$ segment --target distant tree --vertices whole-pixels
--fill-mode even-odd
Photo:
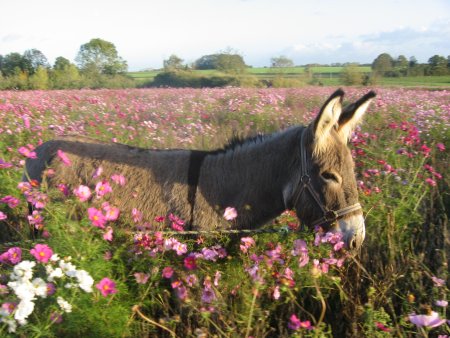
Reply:
[[[357,64],[348,64],[342,68],[341,78],[344,85],[361,85],[363,81],[363,73],[360,72]]]
[[[409,68],[411,68],[415,67],[418,63],[417,58],[416,60],[415,56],[411,56],[409,59]]]
[[[392,57],[387,53],[382,53],[373,61],[372,66],[372,70],[378,74],[382,75],[386,75],[385,74],[393,69],[394,61]]]
[[[61,56],[57,57],[53,66],[53,69],[56,70],[63,70],[67,68],[67,67],[71,65],[71,62],[67,59]]]
[[[9,76],[17,75],[20,72],[22,72],[26,70],[26,63],[22,55],[18,53],[14,52],[7,55],[3,57],[1,70],[4,76],[8,77]]]
[[[271,67],[280,68],[294,67],[294,62],[290,59],[284,56],[278,56],[280,57],[275,57],[271,58]]]
[[[247,67],[244,60],[242,56],[238,54],[228,53],[222,53],[218,55],[217,64],[217,69],[226,73],[243,73]]]
[[[163,61],[163,65],[165,70],[179,70],[184,68],[183,64],[184,60],[173,54],[169,57],[169,58]]]
[[[100,74],[113,75],[127,72],[127,63],[120,57],[114,44],[110,42],[98,38],[96,39],[92,39],[87,43],[82,45],[76,57],[76,61],[83,72],[93,74]]]
[[[448,60],[444,57],[439,55],[435,55],[429,59],[428,63],[430,67],[430,74],[433,75],[445,75],[448,73],[447,64]]]
[[[63,57],[56,58],[50,78],[52,84],[52,88],[62,89],[79,88],[81,87],[81,77],[78,68],[67,59]]]
[[[29,77],[29,88],[32,89],[36,89],[43,90],[48,89],[49,82],[49,78],[47,68],[42,67],[44,66],[39,65],[35,71],[34,74]]]
[[[36,49],[29,49],[31,50],[26,50],[23,55],[23,57],[25,64],[25,68],[27,69],[23,69],[26,71],[31,75],[35,73],[37,71],[38,67],[49,68],[50,66],[46,57],[42,52]]]
[[[235,52],[228,50],[228,51],[216,54],[202,56],[200,59],[196,60],[194,64],[196,69],[215,69],[220,70],[224,72],[231,73],[240,73],[244,71],[247,67],[244,60],[242,56]]]

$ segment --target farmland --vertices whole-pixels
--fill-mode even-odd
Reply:
[[[250,68],[241,76],[253,77],[259,80],[273,80],[274,78],[297,79],[301,79],[304,85],[309,81],[316,78],[316,82],[326,86],[337,86],[342,84],[341,76],[344,67],[330,66],[313,66],[309,68],[309,74],[306,70],[306,67],[278,68],[260,67]],[[411,87],[434,88],[446,88],[450,87],[450,76],[409,76],[407,77],[380,77],[375,80],[376,84],[380,86],[393,87]],[[137,81],[138,84],[152,81],[156,75],[162,72],[162,70],[152,70],[150,71],[131,72],[127,74]],[[224,75],[216,70],[192,70],[193,74],[206,76],[217,75]],[[364,74],[371,74],[371,66],[360,66],[355,69]]]
[[[333,337],[403,337],[449,335],[447,303],[449,296],[448,262],[450,251],[448,234],[450,118],[450,91],[373,87],[378,94],[363,123],[350,140],[360,196],[366,219],[366,240],[359,255],[350,255],[313,231],[302,227],[292,212],[288,211],[266,227],[284,230],[268,234],[180,236],[153,231],[161,226],[159,219],[144,224],[138,209],[131,215],[121,213],[106,202],[119,184],[126,184],[126,176],[103,177],[101,167],[92,174],[98,177],[99,186],[48,188],[45,183],[40,186],[20,184],[25,158],[33,157],[34,147],[61,134],[81,134],[109,142],[117,142],[149,148],[215,149],[224,145],[234,133],[244,136],[272,132],[294,125],[309,123],[333,89],[325,87],[305,87],[293,89],[141,89],[117,90],[1,91],[0,96],[0,269],[1,335],[36,337],[210,337]],[[366,92],[366,88],[345,88],[347,102],[353,101]],[[94,200],[105,202],[103,209],[95,211],[105,219],[102,227],[92,213]],[[28,203],[34,204],[33,215],[28,215]],[[39,229],[40,235],[34,240],[32,229]]]

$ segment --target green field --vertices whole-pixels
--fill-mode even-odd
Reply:
[[[423,76],[401,77],[391,77],[393,78],[384,77],[376,78],[375,85],[390,86],[425,87],[437,87],[441,88],[450,86],[450,75],[448,76]],[[254,76],[260,80],[270,80],[276,77],[281,78],[294,79],[305,76],[305,67],[274,68],[266,67],[248,68],[247,72],[247,76]],[[318,80],[321,85],[330,86],[336,86],[341,85],[340,76],[344,67],[326,66],[319,66],[317,67],[311,67],[312,76]],[[139,82],[147,82],[153,80],[156,75],[162,72],[162,70],[152,70],[148,71],[131,72],[127,74]],[[193,70],[194,74],[207,75],[220,75],[223,74],[215,70]],[[371,68],[368,66],[361,66],[357,69],[363,73],[371,74]]]

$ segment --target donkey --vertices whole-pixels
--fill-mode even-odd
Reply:
[[[355,126],[367,109],[375,94],[371,91],[355,102],[341,109],[344,93],[340,88],[327,99],[314,121],[309,126],[296,126],[271,134],[258,136],[232,142],[224,148],[210,151],[173,149],[169,150],[143,149],[122,144],[102,142],[82,136],[67,136],[46,142],[36,148],[37,159],[27,159],[25,180],[42,181],[48,167],[54,168],[54,174],[47,178],[50,185],[65,184],[73,189],[81,184],[93,187],[100,180],[92,175],[100,166],[103,170],[102,177],[108,178],[115,174],[122,174],[127,180],[126,185],[114,187],[114,191],[109,197],[109,203],[129,215],[134,208],[140,210],[148,221],[157,216],[176,215],[186,221],[190,230],[252,229],[259,227],[289,209],[295,209],[300,221],[309,226],[321,225],[326,231],[341,232],[348,249],[360,248],[365,236],[365,225],[359,200],[352,157],[347,142]],[[228,206],[237,210],[237,216],[231,223],[223,218],[223,212]],[[56,155],[59,149],[70,159],[71,164],[67,165]]]

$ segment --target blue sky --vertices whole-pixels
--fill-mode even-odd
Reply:
[[[269,66],[271,57],[284,55],[292,59],[295,64],[346,62],[371,63],[380,53],[387,52],[395,57],[402,54],[407,57],[414,56],[421,62],[427,62],[428,58],[436,54],[445,56],[450,55],[450,0],[444,0],[283,0],[57,0],[0,0],[1,17],[0,24],[0,54],[5,55],[12,52],[22,53],[28,49],[35,48],[43,52],[52,64],[57,56],[63,56],[73,61],[81,45],[93,38],[100,38],[114,43],[121,57],[127,61],[130,70],[162,67],[163,60],[174,54],[191,63],[203,55],[219,52],[229,48],[238,52],[243,56],[247,64],[255,66]]]

